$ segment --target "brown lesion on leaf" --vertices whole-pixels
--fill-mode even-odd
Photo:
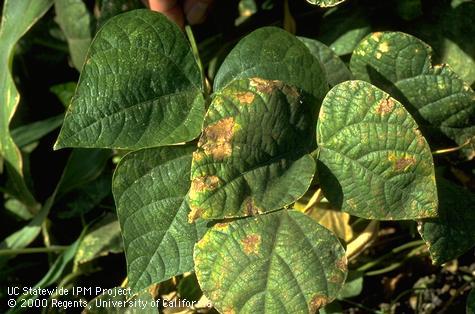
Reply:
[[[259,78],[251,78],[250,81],[250,86],[254,88],[261,93],[270,94],[275,90],[280,88],[284,85],[281,81],[275,80],[267,80]]]
[[[216,176],[211,175],[209,176],[203,176],[194,178],[191,185],[191,189],[192,193],[207,191],[213,190],[219,185],[220,181],[220,179]]]
[[[376,41],[379,41],[383,34],[382,32],[374,32],[371,36],[372,39]]]
[[[244,201],[244,208],[247,215],[252,216],[262,213],[262,210],[258,207],[256,206],[253,198],[251,196]]]
[[[247,255],[254,254],[258,255],[261,242],[261,236],[257,234],[253,234],[249,235],[241,241],[244,253]]]
[[[250,92],[239,92],[241,93],[236,93],[236,97],[240,104],[248,105],[252,103],[254,101],[255,95],[254,93]]]
[[[235,314],[235,312],[233,308],[223,308],[223,314]]]
[[[397,159],[394,166],[396,171],[404,171],[408,169],[408,168],[416,163],[416,159],[412,157],[405,157],[403,158]]]
[[[425,140],[420,130],[419,129],[415,129],[416,139],[419,146],[424,146],[425,142]]]
[[[376,108],[376,112],[379,114],[384,115],[389,113],[392,112],[392,111],[394,107],[394,101],[390,98],[389,97],[384,99],[379,102]]]
[[[343,281],[341,275],[340,275],[335,274],[331,276],[328,281],[331,283],[335,283],[335,284],[339,283]]]
[[[315,313],[320,309],[326,305],[330,302],[330,299],[325,295],[317,294],[313,296],[308,306],[309,308],[309,313]]]
[[[232,152],[232,147],[231,143],[234,133],[234,127],[235,123],[233,117],[229,117],[221,120],[213,124],[208,126],[203,130],[203,134],[198,143],[198,147],[202,148],[206,155],[210,156],[216,160],[222,160],[227,157],[231,156]]]
[[[398,157],[394,154],[391,154],[388,159],[393,163],[393,169],[399,172],[401,171],[405,171],[408,169],[412,166],[416,164],[416,160],[415,157],[411,156]]]
[[[346,272],[348,268],[347,266],[348,262],[347,258],[348,257],[344,256],[340,259],[336,261],[338,262],[335,263],[336,268],[343,272]]]
[[[229,222],[220,222],[222,223],[218,223],[213,226],[216,230],[225,231],[228,229],[229,229]]]
[[[196,207],[192,207],[192,208],[189,214],[188,215],[188,221],[189,223],[193,223],[199,218],[200,218],[204,210],[202,209],[204,208]]]

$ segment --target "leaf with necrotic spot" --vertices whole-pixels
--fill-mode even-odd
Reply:
[[[433,217],[437,215],[437,196],[432,156],[428,145],[414,120],[401,104],[381,90],[364,81],[347,81],[336,86],[328,93],[321,107],[317,129],[317,140],[319,151],[317,170],[323,191],[332,204],[351,214],[364,218],[385,220]]]
[[[336,298],[347,276],[347,262],[344,249],[334,234],[317,223],[303,213],[292,211],[282,210],[277,212],[215,225],[204,236],[195,246],[194,258],[197,278],[204,293],[221,313],[313,313]]]
[[[292,203],[306,192],[315,172],[315,162],[309,154],[314,148],[314,128],[317,104],[313,97],[307,96],[300,90],[283,82],[253,78],[235,81],[222,90],[216,93],[205,118],[203,133],[199,141],[197,150],[193,155],[191,176],[192,184],[189,196],[192,209],[191,220],[199,217],[208,218],[239,217],[279,209]]]

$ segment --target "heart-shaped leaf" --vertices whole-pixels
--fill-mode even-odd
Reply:
[[[315,162],[309,154],[315,146],[313,138],[317,104],[311,96],[306,97],[301,91],[280,81],[267,80],[253,78],[235,81],[216,94],[205,117],[203,133],[199,141],[197,151],[193,154],[192,175],[192,184],[189,196],[192,209],[191,220],[198,217],[209,218],[219,218],[245,216],[281,208],[293,202],[305,193],[311,183],[315,170]]]
[[[319,147],[319,157],[318,172],[323,191],[332,204],[351,214],[365,218],[386,220],[397,219],[411,219],[437,216],[437,195],[432,157],[428,144],[418,129],[417,124],[401,104],[384,92],[368,83],[361,81],[347,81],[336,86],[327,94],[320,111],[317,132],[317,140]]]
[[[335,85],[344,81],[351,80],[352,76],[349,70],[343,62],[329,47],[318,41],[313,39],[302,37],[298,37],[307,47],[312,54],[319,59],[323,66],[325,71],[328,83],[331,87]]]
[[[194,257],[197,277],[203,291],[221,313],[313,313],[336,298],[347,275],[347,263],[344,250],[335,235],[300,212],[282,210],[273,213],[216,225],[208,231],[195,247]]]
[[[303,43],[294,36],[284,30],[274,27],[263,27],[251,33],[240,41],[227,56],[216,75],[214,83],[214,90],[218,91],[236,79],[258,77],[270,80],[279,80],[297,87],[314,96],[317,100],[321,101],[328,90],[327,84],[324,72],[319,61],[308,50]]]
[[[438,264],[444,263],[456,258],[460,255],[464,253],[475,245],[475,194],[472,193],[446,180],[441,177],[437,177],[437,182],[439,197],[439,217],[437,218],[420,221],[418,230],[421,236],[427,244],[433,263]]]
[[[180,29],[163,15],[149,10],[135,10],[117,16],[109,20],[97,34],[90,48],[74,97],[66,115],[62,129],[55,148],[72,147],[97,147],[131,149],[170,144],[188,141],[198,136],[204,113],[204,103],[200,72],[189,45]]]
[[[114,175],[113,186],[113,191],[122,232],[127,260],[129,285],[134,292],[182,273],[192,270],[193,266],[192,256],[193,246],[204,230],[204,224],[190,224],[186,221],[189,210],[186,200],[186,195],[189,189],[189,179],[192,152],[195,147],[187,146],[168,147],[144,149],[127,154],[121,161]]]
[[[374,33],[364,39],[355,50],[350,63],[350,67],[356,78],[366,80],[390,93],[403,103],[419,124],[423,133],[435,149],[449,145],[442,139],[447,138],[459,145],[467,145],[463,151],[469,160],[475,156],[475,95],[472,89],[447,68],[442,67],[432,67],[430,62],[431,48],[417,38],[403,33],[393,32],[385,32],[383,33]],[[466,144],[472,141],[471,145]]]

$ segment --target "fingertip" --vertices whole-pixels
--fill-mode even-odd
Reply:
[[[151,10],[163,13],[170,10],[176,6],[177,6],[177,0],[148,0],[148,5]]]

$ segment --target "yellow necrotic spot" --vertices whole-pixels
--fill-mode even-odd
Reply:
[[[381,51],[383,53],[385,53],[389,51],[389,44],[387,42],[383,42],[379,45],[378,50]]]

